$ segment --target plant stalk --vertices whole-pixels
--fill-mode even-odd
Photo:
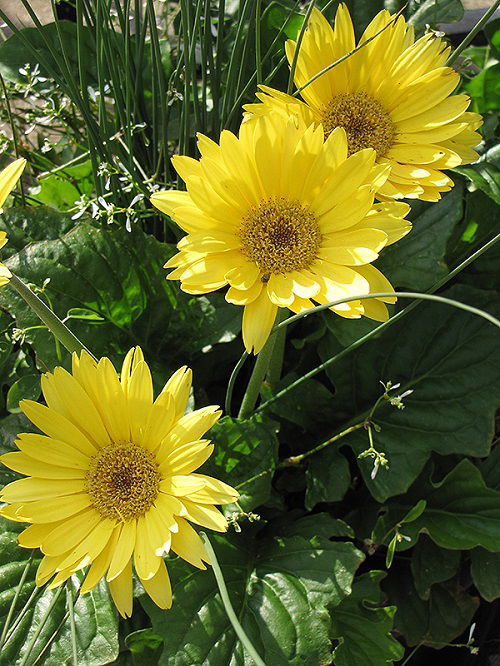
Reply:
[[[13,273],[9,283],[25,301],[32,310],[49,329],[55,337],[70,353],[77,352],[84,350],[93,356],[86,347],[42,300],[23,282]]]
[[[225,582],[218,562],[213,548],[207,536],[204,532],[200,532],[200,535],[208,552],[225,611],[231,623],[236,634],[244,647],[257,666],[267,666],[261,658],[240,624],[230,600]]]

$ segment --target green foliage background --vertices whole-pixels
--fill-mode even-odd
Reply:
[[[243,421],[228,413],[210,432],[217,449],[206,470],[239,488],[240,506],[225,507],[234,524],[228,534],[211,537],[239,619],[267,665],[376,666],[416,662],[410,649],[421,644],[438,650],[457,639],[500,593],[500,453],[494,419],[500,400],[500,351],[497,328],[469,313],[434,303],[399,301],[397,322],[381,327],[367,320],[347,322],[328,312],[301,320],[288,329],[283,377],[265,388],[257,414]],[[18,31],[0,45],[0,70],[10,102],[14,137],[3,137],[4,157],[16,147],[31,162],[23,197],[0,217],[0,229],[8,232],[7,266],[35,289],[97,356],[108,355],[117,365],[131,345],[141,344],[159,387],[184,362],[195,370],[191,407],[224,402],[228,379],[242,352],[240,309],[226,304],[221,293],[193,298],[165,279],[162,264],[172,255],[179,231],[171,221],[159,218],[146,200],[155,186],[178,186],[168,158],[175,151],[196,156],[194,138],[198,130],[217,138],[220,128],[238,128],[242,103],[252,100],[258,80],[285,89],[288,75],[283,55],[284,40],[297,34],[303,19],[300,3],[289,0],[218,2],[182,0],[163,17],[155,17],[152,2],[117,2],[117,17],[110,12],[110,1],[75,0],[77,23],[62,21]],[[134,617],[119,622],[104,585],[77,599],[78,575],[59,593],[34,589],[33,574],[39,556],[16,546],[17,524],[0,521],[0,617],[6,628],[0,664],[70,664],[75,639],[79,666],[157,663],[172,666],[251,666],[229,623],[211,571],[201,572],[175,557],[167,558],[175,595],[172,611],[160,611],[137,585]],[[500,199],[498,124],[500,21],[486,28],[487,46],[470,46],[458,64],[475,109],[485,115],[481,160],[454,171],[455,188],[436,204],[412,203],[413,232],[383,253],[377,265],[398,289],[432,291],[498,314],[498,206]],[[33,428],[19,410],[19,399],[40,397],[39,373],[71,360],[12,288],[0,290],[0,450],[9,451],[18,432]],[[373,477],[373,460],[356,458],[369,444],[363,427],[294,465],[286,463],[365,419],[389,381],[402,384],[397,393],[412,390],[401,411],[383,399],[375,414],[375,444],[390,463]],[[418,29],[459,20],[464,12],[459,0],[410,2],[404,14]],[[349,0],[349,6],[359,33],[379,9],[400,10],[400,0]],[[252,367],[248,360],[236,382],[231,407],[236,412]],[[337,2],[317,2],[332,19]],[[8,483],[17,475],[1,468],[0,482]],[[35,135],[25,133],[29,122],[37,128]],[[134,31],[127,13],[135,8]]]

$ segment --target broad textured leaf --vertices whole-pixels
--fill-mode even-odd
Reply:
[[[225,417],[211,429],[209,436],[215,445],[214,453],[204,467],[204,471],[236,487],[241,494],[238,503],[244,511],[248,511],[265,502],[269,497],[271,489],[271,482],[276,464],[278,451],[277,424],[261,415],[256,415],[245,421]]]
[[[104,583],[100,583],[93,591],[77,600],[75,607],[76,637],[78,664],[82,666],[98,666],[113,661],[118,655],[118,629],[117,614]],[[41,655],[45,645],[50,645],[37,662],[45,666],[59,666],[64,663],[70,663],[72,656],[71,631],[69,621],[65,620],[66,606],[66,595],[64,589],[33,646],[28,663],[34,663],[35,659]],[[0,617],[5,620],[23,571],[28,562],[31,551],[18,546],[15,539],[22,526],[0,518],[0,574],[2,581],[2,592],[0,596]],[[13,632],[2,651],[2,664],[8,665],[19,664],[28,652],[29,643],[45,619],[47,608],[57,591],[44,591],[29,608]],[[30,566],[29,573],[20,595],[14,615],[14,620],[34,588],[34,573],[39,560],[39,553],[35,550],[35,556]],[[74,576],[72,581],[77,587],[82,577]],[[55,639],[48,643],[56,629],[58,632]],[[62,627],[58,627],[64,619]]]
[[[474,186],[484,192],[499,205],[500,203],[500,146],[497,145],[484,153],[477,162],[472,165],[455,169],[468,178]],[[499,86],[500,84],[500,72],[499,74]]]
[[[446,549],[439,547],[429,538],[422,536],[412,551],[411,568],[415,587],[420,597],[425,600],[429,598],[432,585],[445,581],[454,576],[458,569],[460,561],[460,551]],[[405,533],[404,526],[401,531]]]
[[[350,485],[351,479],[349,464],[346,458],[332,445],[310,458],[307,466],[306,477],[307,489],[306,487],[305,507],[310,510],[319,502],[336,502],[342,500]]]
[[[0,420],[0,454],[18,450],[14,442],[20,432],[38,432],[34,425],[21,413],[16,413],[7,416]],[[0,485],[2,486],[18,478],[21,476],[17,473],[0,464]]]
[[[38,400],[41,392],[40,376],[37,374],[27,374],[15,381],[9,389],[7,396],[6,406],[8,411],[12,413],[16,413],[20,412],[19,402],[24,399],[34,400]]]
[[[422,642],[438,649],[443,647],[457,637],[468,627],[479,605],[479,599],[468,594],[455,579],[451,581],[433,586],[429,600],[425,601],[420,598],[412,583],[411,577],[406,571],[394,576],[391,571],[391,575],[384,581],[383,588],[388,593],[390,602],[397,607],[394,623],[395,629],[402,633],[410,647]]]
[[[8,236],[8,243],[2,250],[2,257],[9,256],[34,241],[57,240],[77,224],[68,213],[62,213],[47,206],[38,206],[36,207],[16,207],[5,210],[0,216],[0,229],[6,231]]]
[[[471,574],[475,585],[482,597],[488,601],[493,601],[500,597],[500,552],[489,552],[482,548],[476,548],[471,551]]]
[[[326,605],[336,605],[350,592],[353,574],[364,556],[350,544],[334,543],[320,537],[309,539],[298,536],[271,539],[261,545],[246,538],[244,533],[235,537],[211,537],[223,572],[233,606],[247,634],[265,662],[274,666],[318,666],[330,662],[331,646],[329,637],[330,621]],[[154,631],[165,638],[165,648],[159,663],[170,666],[251,666],[252,662],[244,652],[229,623],[220,599],[212,571],[197,571],[177,559],[169,564],[174,594],[174,609],[167,615],[144,597],[140,599],[152,621]]]
[[[383,250],[376,265],[387,277],[394,287],[403,287],[419,291],[425,291],[448,272],[444,259],[447,242],[455,226],[463,216],[463,187],[460,182],[437,203],[425,204],[420,202],[414,206],[416,216],[412,214],[413,228],[409,234],[397,243]]]
[[[370,571],[357,578],[354,582],[351,595],[345,598],[332,612],[332,636],[340,642],[334,652],[334,662],[336,666],[384,666],[402,658],[404,651],[403,647],[391,634],[394,615],[396,610],[394,606],[381,606],[382,595],[378,585],[386,574],[380,571]]]
[[[138,229],[129,234],[126,230],[109,227],[99,228],[84,221],[61,238],[33,243],[5,262],[22,279],[40,286],[50,277],[46,292],[59,316],[65,317],[68,311],[76,307],[93,311],[105,319],[104,323],[97,324],[83,320],[71,320],[71,328],[85,342],[89,344],[96,355],[115,353],[120,361],[123,353],[133,344],[141,344],[146,355],[163,360],[167,369],[173,370],[188,356],[222,339],[228,339],[228,314],[230,321],[238,309],[227,304],[221,305],[215,293],[214,307],[209,297],[196,298],[181,292],[177,284],[166,280],[162,265],[172,253],[172,248],[155,240]],[[18,328],[25,328],[39,324],[38,319],[12,288],[5,288],[0,291],[0,304],[15,316]],[[48,331],[39,329],[26,332],[26,340],[33,344],[41,360],[47,368],[59,363],[52,336]]]
[[[318,381],[312,379],[307,382],[307,390],[293,389],[271,406],[269,411],[283,419],[309,432],[322,431],[331,421],[331,408],[333,395],[325,386]],[[279,390],[299,378],[296,372],[291,372],[283,379]]]
[[[316,513],[311,515],[307,515],[297,519],[291,512],[287,516],[288,520],[278,523],[276,530],[281,536],[301,536],[309,539],[318,536],[329,539],[335,537],[348,537],[352,539],[355,537],[354,531],[351,526],[342,520],[333,518],[329,513]]]
[[[464,9],[461,0],[426,0],[421,3],[412,3],[413,6],[417,6],[418,8],[409,19],[410,24],[423,28],[428,24],[435,26],[440,23],[450,23],[460,21],[464,14]]]
[[[468,460],[463,460],[440,482],[417,482],[405,496],[393,499],[376,527],[374,540],[378,541],[389,528],[399,522],[401,518],[418,499],[424,497],[428,504],[421,515],[411,523],[405,524],[402,532],[411,539],[398,543],[398,550],[404,550],[415,544],[419,534],[423,531],[430,536],[435,543],[444,548],[461,550],[481,546],[492,552],[500,550],[500,492],[486,487],[480,471]]]
[[[386,454],[389,461],[389,469],[380,469],[374,480],[370,478],[373,465],[370,458],[358,462],[371,494],[379,501],[406,491],[421,471],[432,451],[445,455],[453,453],[483,457],[488,454],[493,433],[493,415],[500,402],[500,349],[498,343],[498,329],[481,318],[451,307],[438,304],[422,304],[412,313],[389,329],[376,340],[368,343],[329,369],[328,373],[337,389],[333,402],[333,409],[347,420],[357,422],[364,417],[381,393],[380,381],[401,382],[400,393],[413,388],[413,393],[404,399],[405,409],[399,411],[384,401],[373,418],[382,430],[374,433],[375,447]],[[496,294],[459,286],[443,294],[460,301],[472,303],[481,307],[495,303]],[[367,433],[361,430],[343,439],[359,454],[368,447]],[[320,347],[322,359],[330,358],[337,350],[337,345],[323,343]]]

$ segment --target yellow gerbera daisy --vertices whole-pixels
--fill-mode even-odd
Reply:
[[[25,167],[26,159],[20,158],[10,164],[0,172],[0,213],[3,212],[2,206],[19,179]],[[12,275],[7,267],[0,263],[0,287],[7,283]],[[7,237],[6,232],[0,230],[0,249],[7,243]]]
[[[476,161],[479,155],[471,148],[480,142],[481,136],[474,131],[483,123],[480,114],[466,112],[470,101],[466,94],[451,95],[461,79],[452,68],[444,66],[450,51],[443,40],[430,33],[415,41],[413,27],[400,17],[355,54],[320,76],[300,92],[304,102],[268,87],[260,86],[263,92],[256,94],[262,103],[246,105],[245,110],[255,114],[264,114],[270,109],[279,109],[288,114],[292,108],[309,122],[322,123],[326,136],[339,125],[346,129],[350,153],[371,146],[377,153],[377,162],[391,166],[390,178],[378,189],[382,198],[415,198],[437,202],[441,193],[450,190],[454,182],[441,170]],[[333,29],[318,9],[313,10],[299,51],[294,81],[299,89],[319,72],[354,49],[356,45],[353,27],[347,6],[340,4]],[[383,9],[369,24],[359,43],[366,41],[394,19],[389,12]],[[296,42],[289,39],[286,44],[286,52],[289,63],[293,61]]]
[[[11,505],[0,509],[1,515],[16,521],[33,523],[18,537],[19,545],[30,548],[39,547],[45,555],[37,570],[36,583],[41,586],[54,576],[48,588],[58,587],[75,572],[91,564],[81,589],[82,594],[91,590],[105,574],[114,601],[121,615],[130,617],[132,610],[132,563],[145,590],[159,607],[171,607],[171,587],[163,556],[171,550],[196,567],[204,569],[209,560],[202,541],[188,521],[219,531],[227,530],[227,521],[213,505],[230,503],[239,496],[235,490],[218,480],[194,472],[212,453],[213,445],[200,438],[218,419],[221,413],[215,405],[184,415],[191,384],[191,371],[185,367],[177,370],[154,401],[151,374],[139,347],[130,350],[124,361],[120,380],[110,360],[104,357],[97,363],[88,353],[73,354],[72,374],[60,367],[42,376],[42,388],[47,406],[27,400],[21,402],[22,411],[45,435],[21,433],[16,443],[20,451],[4,454],[0,460],[8,467],[29,477],[7,484],[0,498]]]
[[[222,131],[220,145],[199,134],[198,146],[202,156],[200,160],[178,156],[173,158],[174,166],[187,185],[187,192],[167,191],[154,194],[151,199],[154,205],[171,216],[188,234],[178,244],[179,252],[164,266],[177,268],[167,278],[182,280],[182,290],[194,294],[207,293],[229,284],[226,301],[244,307],[242,328],[245,348],[256,353],[261,350],[271,330],[279,306],[298,312],[313,307],[312,298],[321,304],[349,296],[393,290],[386,278],[371,264],[383,247],[398,240],[410,230],[411,224],[403,218],[409,208],[406,203],[392,202],[373,205],[375,190],[385,182],[389,169],[383,165],[375,165],[375,152],[368,148],[348,157],[345,131],[339,127],[325,141],[322,127],[306,126],[300,117],[270,113],[241,124],[238,138],[229,131]],[[347,303],[333,308],[336,313],[348,318],[359,318],[362,314],[381,321],[388,317],[383,301],[374,299]],[[382,300],[394,303],[393,297]]]

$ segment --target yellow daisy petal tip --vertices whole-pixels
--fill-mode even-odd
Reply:
[[[237,493],[228,485],[195,472],[213,452],[213,445],[199,437],[215,423],[222,412],[215,404],[183,416],[192,380],[192,371],[185,365],[174,373],[161,394],[154,400],[151,375],[140,347],[134,347],[125,356],[120,380],[110,360],[102,357],[97,363],[86,351],[73,356],[73,373],[59,367],[42,378],[47,406],[26,399],[20,404],[45,434],[20,434],[16,442],[20,451],[3,454],[0,462],[28,475],[5,486],[1,497],[8,505],[0,509],[0,514],[9,520],[32,523],[19,536],[20,547],[39,548],[45,555],[37,572],[36,585],[49,584],[50,589],[58,587],[74,573],[90,565],[81,591],[88,592],[105,576],[116,607],[124,618],[132,614],[132,561],[148,595],[162,608],[169,608],[172,602],[167,570],[161,556],[169,551],[173,539],[180,556],[198,566],[205,555],[189,522],[219,531],[225,526],[213,507]]]
[[[0,173],[0,212],[1,212],[3,204],[10,193],[15,186],[21,175],[26,165],[26,160],[23,158],[19,158],[3,169]]]

